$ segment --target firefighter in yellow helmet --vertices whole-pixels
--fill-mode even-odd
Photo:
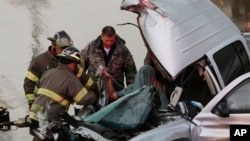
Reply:
[[[68,47],[63,50],[61,54],[59,54],[59,63],[58,67],[49,70],[44,73],[37,84],[38,90],[37,94],[38,94],[37,98],[36,98],[31,107],[29,116],[32,121],[31,127],[31,131],[39,127],[39,118],[38,114],[42,114],[46,112],[48,116],[48,120],[51,122],[60,123],[60,118],[57,116],[61,113],[67,111],[71,103],[75,103],[81,105],[87,106],[92,104],[96,102],[98,94],[94,93],[89,86],[87,82],[85,87],[80,81],[76,75],[77,71],[77,66],[81,61],[81,56],[79,50],[74,47]],[[63,141],[65,138],[63,132],[57,140]],[[51,108],[45,108],[49,106]]]

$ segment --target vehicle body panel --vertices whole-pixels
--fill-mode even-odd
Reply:
[[[198,126],[195,126],[191,125],[191,129],[192,139],[195,140],[203,140],[201,141],[212,140],[214,141],[219,140],[229,140],[230,135],[229,132],[230,125],[249,125],[250,123],[249,118],[250,120],[250,112],[246,113],[234,113],[229,114],[229,117],[221,117],[213,113],[212,112],[213,108],[219,104],[228,94],[229,93],[242,82],[247,79],[250,79],[250,73],[248,73],[241,76],[236,79],[226,87],[209,102],[203,109],[193,120]],[[243,102],[249,101],[249,99],[245,99]]]
[[[186,120],[182,119],[177,120],[150,130],[131,139],[131,141],[157,140],[168,140],[170,141],[176,139],[181,139],[185,138],[194,141],[228,141],[230,136],[230,125],[250,125],[250,121],[249,120],[250,116],[250,112],[244,113],[229,114],[229,117],[222,117],[212,113],[213,108],[219,104],[231,91],[241,83],[247,79],[248,79],[247,89],[250,90],[250,72],[239,77],[233,81],[227,86],[219,93],[204,107],[200,113],[195,116],[193,120],[194,124]],[[246,99],[246,103],[250,99]],[[179,134],[175,134],[176,132],[180,132]],[[190,139],[189,133],[192,135]],[[249,108],[250,110],[250,105]]]
[[[239,29],[227,18],[225,14],[218,9],[210,0],[179,0],[175,1],[165,0],[143,0],[136,2],[135,0],[132,2],[131,0],[128,2],[125,1],[121,7],[124,9],[129,9],[128,3],[131,2],[131,5],[136,3],[143,6],[143,8],[139,9],[139,18],[138,23],[141,29],[142,33],[150,48],[149,48],[154,54],[165,70],[174,78],[181,71],[190,64],[203,56],[207,51],[217,47],[219,45],[230,41],[234,35],[239,35],[240,33]],[[146,4],[156,5],[154,8],[148,7]]]
[[[182,138],[191,139],[190,130],[190,122],[189,122],[184,119],[180,119],[175,121],[169,123],[169,124],[164,125],[139,135],[131,139],[130,141],[169,141],[174,140],[178,138]]]
[[[204,107],[204,108],[193,120],[197,126],[189,122],[177,126],[179,127],[190,125],[191,139],[195,141],[202,140],[229,140],[229,126],[235,124],[249,124],[250,113],[229,113],[229,117],[220,117],[211,111],[220,104],[222,100],[226,98],[228,94],[244,80],[250,78],[250,65],[249,38],[250,34],[243,34],[224,13],[209,0],[123,0],[121,9],[134,12],[138,14],[138,25],[144,41],[148,50],[153,53],[156,59],[160,64],[166,75],[174,81],[184,74],[189,72],[188,70],[190,66],[195,67],[202,70],[201,76],[205,79],[208,86],[213,97]],[[133,141],[138,140],[157,139],[167,140],[174,139],[176,135],[168,133],[178,130],[173,128],[171,122],[144,133],[132,139]],[[225,68],[229,69],[220,70],[224,67],[223,61],[217,61],[224,57],[229,58],[232,56],[224,53],[219,59],[215,56],[222,50],[230,47],[235,53],[236,59],[231,59],[229,64]],[[190,138],[187,133],[180,137]],[[243,69],[237,70],[239,63]],[[229,73],[233,67],[236,72]],[[182,93],[188,91],[184,88]],[[172,124],[178,123],[180,121],[175,121]],[[192,90],[188,93],[184,94],[192,94]],[[242,58],[245,59],[243,64]],[[241,52],[237,50],[241,48]],[[241,99],[244,101],[249,99]]]
[[[218,77],[219,85],[220,83],[221,88],[223,88],[227,85],[224,82],[220,72],[219,71],[218,67],[213,57],[213,55],[221,49],[228,45],[233,41],[237,41],[237,40],[241,41],[242,44],[243,42],[245,49],[245,50],[247,53],[249,57],[249,51],[248,47],[249,48],[247,44],[245,39],[241,37],[244,35],[240,34],[234,34],[236,35],[232,35],[232,37],[228,37],[228,39],[223,42],[220,43],[213,48],[207,52],[205,53],[207,57],[208,57],[210,62],[212,65],[217,77]]]

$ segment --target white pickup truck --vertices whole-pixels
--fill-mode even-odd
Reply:
[[[249,84],[244,87],[244,91],[240,91],[241,94],[229,94],[236,90],[242,82],[248,80],[250,76],[250,52],[249,50],[250,38],[250,33],[242,33],[236,25],[217,7],[209,0],[123,0],[121,7],[122,10],[126,10],[138,14],[137,23],[144,41],[149,52],[153,54],[154,60],[160,64],[160,68],[168,80],[182,89],[180,100],[192,100],[201,102],[204,107],[202,111],[191,120],[196,124],[183,120],[178,120],[151,130],[131,139],[133,141],[141,140],[146,141],[159,140],[173,140],[177,139],[201,141],[208,140],[229,140],[229,128],[231,124],[250,124],[249,117],[250,119],[250,108],[249,99],[247,94],[250,90]],[[232,107],[232,103],[240,103],[236,108]]]

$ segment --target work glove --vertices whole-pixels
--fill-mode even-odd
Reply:
[[[112,76],[108,73],[108,69],[102,65],[98,65],[100,66],[98,67],[96,72],[96,76],[106,76],[108,78],[112,78]]]

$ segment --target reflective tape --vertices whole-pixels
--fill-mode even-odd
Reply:
[[[85,96],[88,92],[88,91],[84,86],[81,90],[81,92],[80,90],[77,94],[73,99],[76,103],[79,103]]]
[[[38,92],[39,88],[36,86],[35,85],[34,91],[34,95],[37,97],[38,96]]]
[[[27,78],[32,81],[35,82],[37,82],[39,79],[36,75],[29,71],[27,71],[26,75],[26,79]]]
[[[90,89],[94,83],[93,79],[90,77],[89,78],[86,83],[85,86],[86,88]]]
[[[25,94],[27,100],[30,101],[34,101],[35,99],[35,95],[33,94]]]
[[[52,99],[63,106],[67,107],[71,104],[70,103],[69,101],[58,94],[50,90],[43,88],[39,88],[38,93],[39,94],[44,95],[51,98]]]
[[[38,117],[36,113],[32,112],[29,112],[29,117],[34,120],[38,121]]]

